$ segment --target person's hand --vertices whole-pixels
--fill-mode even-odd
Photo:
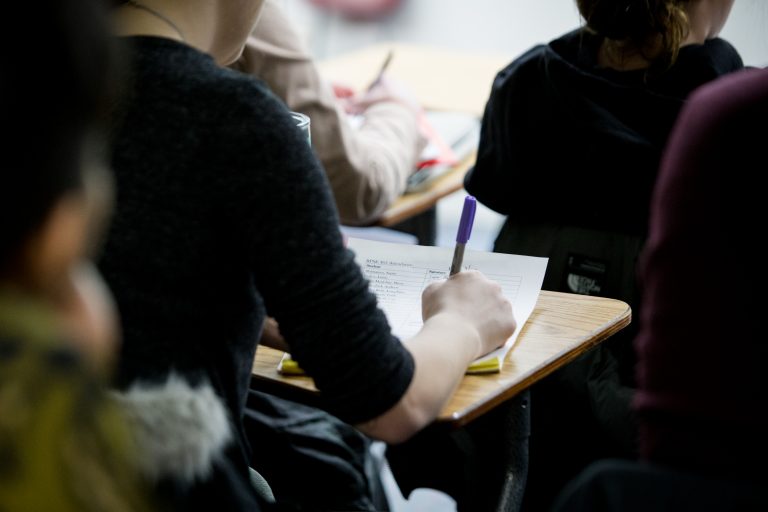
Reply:
[[[355,93],[353,88],[347,85],[338,83],[333,83],[331,84],[335,97],[339,99],[346,99],[354,97]]]
[[[481,344],[481,356],[503,345],[514,332],[517,326],[514,317],[511,304],[503,295],[499,284],[489,280],[478,271],[468,270],[457,273],[446,280],[430,284],[422,293],[422,316],[424,321],[438,314],[446,313],[466,324],[478,333]]]
[[[368,90],[356,96],[344,99],[345,110],[352,115],[361,114],[372,105],[382,102],[397,102],[406,106],[418,115],[422,112],[422,108],[418,100],[412,91],[402,83],[384,75]]]
[[[286,341],[280,332],[278,323],[273,317],[267,317],[265,320],[259,344],[272,348],[286,352],[290,352],[289,347]]]

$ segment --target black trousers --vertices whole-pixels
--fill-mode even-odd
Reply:
[[[369,450],[370,440],[354,428],[322,410],[252,390],[250,390],[244,418],[245,431],[251,445],[252,455],[251,466],[264,477],[274,493],[278,510],[347,511],[374,511],[387,510],[388,506],[377,470]]]

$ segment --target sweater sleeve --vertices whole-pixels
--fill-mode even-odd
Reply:
[[[300,38],[278,5],[267,0],[255,31],[248,41],[242,57],[235,66],[239,70],[259,78],[294,111],[302,112],[310,117],[313,147],[325,169],[342,222],[351,225],[367,224],[375,220],[404,192],[408,176],[415,170],[418,157],[426,142],[419,132],[416,115],[403,105],[393,101],[379,103],[366,110],[364,125],[358,130],[351,126],[337,100],[329,83],[323,80],[316,65],[304,47]]]
[[[333,204],[321,166],[282,105],[262,89],[261,100],[245,101],[235,109],[241,122],[232,122],[227,142],[239,148],[227,165],[230,171],[221,183],[227,221],[253,275],[256,289],[263,298],[268,314],[276,318],[295,358],[314,379],[327,409],[346,421],[354,423],[374,418],[396,404],[409,385],[414,371],[412,356],[391,333],[387,322],[350,251],[344,248]],[[251,91],[240,94],[241,99],[257,96]]]

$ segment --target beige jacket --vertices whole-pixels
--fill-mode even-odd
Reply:
[[[393,101],[377,103],[367,109],[363,126],[357,130],[350,125],[334,94],[330,84],[322,80],[318,70],[300,38],[279,6],[268,0],[264,5],[261,16],[241,58],[232,67],[260,78],[294,111],[310,116],[312,145],[324,167],[333,192],[342,224],[361,225],[372,223],[404,192],[407,178],[415,169],[418,157],[425,143],[418,129],[416,115],[404,105]]]

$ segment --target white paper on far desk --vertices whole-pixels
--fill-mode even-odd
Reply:
[[[371,289],[376,295],[381,309],[385,312],[394,334],[404,342],[418,332],[422,325],[421,308],[421,295],[424,288],[431,282],[448,278],[454,248],[395,244],[350,238],[348,244],[370,284]],[[507,354],[512,347],[534,308],[541,288],[548,260],[543,258],[475,251],[467,249],[464,258],[464,269],[478,270],[501,285],[504,295],[511,301],[518,326],[514,334],[503,347],[475,361],[468,369],[468,373],[486,373],[500,371]]]

